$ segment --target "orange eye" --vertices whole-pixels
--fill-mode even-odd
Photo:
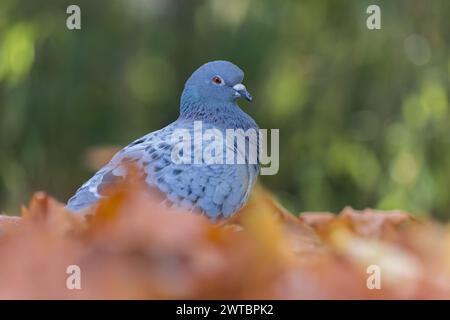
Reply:
[[[212,82],[215,84],[219,85],[223,83],[223,81],[219,76],[215,76],[212,78]]]

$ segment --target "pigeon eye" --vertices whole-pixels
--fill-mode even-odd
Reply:
[[[215,84],[219,85],[223,84],[223,82],[222,78],[218,76],[214,76],[212,79],[212,82]]]

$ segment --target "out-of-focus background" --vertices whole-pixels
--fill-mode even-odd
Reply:
[[[20,205],[27,202],[34,191],[44,190],[64,201],[92,174],[100,154],[110,146],[124,146],[134,139],[168,124],[177,118],[179,97],[185,80],[198,66],[210,60],[225,59],[234,62],[246,72],[245,82],[255,99],[253,104],[241,103],[242,108],[252,116],[262,128],[280,128],[280,170],[276,176],[263,176],[260,180],[293,212],[318,210],[338,211],[346,205],[387,209],[401,208],[417,214],[430,214],[440,218],[450,218],[450,133],[449,86],[450,64],[450,2],[446,0],[346,1],[320,1],[223,0],[203,1],[168,0],[109,0],[85,1],[39,0],[0,0],[0,211],[16,214]],[[71,3],[81,6],[82,30],[71,31],[66,28],[66,9]],[[381,6],[381,30],[368,31],[366,9],[371,3]]]

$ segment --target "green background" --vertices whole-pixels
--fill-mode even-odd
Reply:
[[[295,212],[316,210],[337,211],[348,205],[358,208],[405,209],[417,214],[431,214],[440,218],[450,218],[450,116],[449,112],[450,38],[450,0],[422,1],[280,1],[258,0],[173,1],[115,0],[80,1],[42,0],[0,0],[0,210],[16,215],[20,204],[27,203],[34,190],[45,190],[64,202],[93,172],[85,159],[90,149],[109,145],[124,146],[134,139],[168,124],[177,117],[179,98],[185,79],[200,65],[210,60],[225,59],[234,62],[246,72],[245,84],[254,97],[253,104],[240,103],[262,128],[280,128],[280,170],[276,176],[264,176],[259,180],[277,195],[286,206]],[[66,27],[66,9],[69,4],[79,4],[82,12],[82,31],[69,31]],[[381,6],[381,30],[368,31],[366,9],[371,3]]]

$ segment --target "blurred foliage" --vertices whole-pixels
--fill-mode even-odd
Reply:
[[[337,215],[329,213],[302,213],[298,218],[286,210],[263,188],[257,186],[247,206],[232,218],[215,223],[203,215],[160,207],[160,198],[146,191],[135,175],[137,171],[130,170],[134,173],[111,189],[111,196],[80,214],[72,214],[60,203],[42,192],[36,193],[27,207],[23,207],[21,217],[0,216],[0,298],[5,299],[448,299],[450,295],[450,225],[439,224],[427,219],[415,219],[405,212],[397,211],[357,210],[347,207]],[[67,290],[78,283],[81,290]]]
[[[256,99],[252,105],[242,104],[243,109],[251,115],[262,128],[280,128],[280,170],[277,176],[266,176],[261,179],[294,212],[318,210],[338,211],[348,204],[357,208],[372,207],[383,209],[403,208],[417,214],[432,214],[441,218],[450,218],[450,116],[449,112],[450,36],[450,2],[444,0],[416,1],[300,1],[238,0],[229,1],[139,0],[80,1],[42,0],[38,1],[0,0],[0,209],[15,213],[21,203],[26,203],[34,190],[43,189],[65,201],[92,173],[83,159],[90,148],[107,145],[124,145],[134,139],[169,123],[177,117],[179,98],[185,79],[200,65],[210,60],[227,59],[242,67],[246,73],[245,83]],[[82,9],[82,31],[68,31],[65,24],[67,5],[77,3]],[[366,6],[375,3],[381,6],[382,30],[371,31],[366,28]]]
[[[257,186],[248,205],[231,219],[213,222],[203,215],[160,207],[158,197],[144,189],[136,175],[137,171],[131,170],[132,174],[112,188],[110,196],[82,213],[74,215],[60,203],[42,192],[35,193],[27,207],[22,207],[22,217],[0,216],[0,298],[6,299],[447,299],[450,295],[450,227],[425,219],[416,219],[402,211],[355,210],[347,206],[338,216],[327,212],[302,213],[298,218],[286,210],[263,188]],[[69,285],[75,286],[77,273],[81,290],[67,290]]]

